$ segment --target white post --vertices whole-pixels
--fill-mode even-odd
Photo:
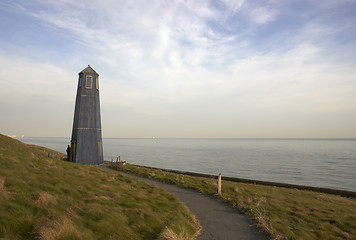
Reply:
[[[221,173],[219,173],[217,184],[217,194],[221,195]]]

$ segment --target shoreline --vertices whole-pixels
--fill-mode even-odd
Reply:
[[[247,179],[241,178],[222,176],[222,180],[227,180],[227,181],[244,183],[253,184],[263,185],[268,186],[281,187],[293,189],[304,190],[315,192],[330,194],[337,195],[354,199],[356,199],[356,192],[352,191],[344,190],[332,189],[328,188],[316,187],[302,185],[283,183],[267,181]],[[216,179],[219,177],[216,175],[199,173],[183,171],[168,169],[158,168],[146,166],[130,164],[134,166],[165,171],[179,174],[199,177],[212,178]]]

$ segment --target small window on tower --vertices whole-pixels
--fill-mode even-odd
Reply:
[[[96,89],[99,90],[99,87],[98,76],[96,78]]]
[[[86,76],[86,79],[85,88],[90,89],[92,89],[92,85],[93,77],[91,76]]]

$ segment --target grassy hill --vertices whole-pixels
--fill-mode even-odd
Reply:
[[[0,134],[0,239],[141,239],[192,239],[200,231],[200,225],[192,215],[177,198],[160,189],[121,175],[104,171],[94,166],[76,164],[56,159],[48,158],[48,153],[54,151],[41,147],[25,144]]]
[[[151,178],[167,183],[180,185],[189,188],[211,195],[225,202],[254,218],[260,228],[270,235],[272,239],[298,239],[302,240],[309,239],[333,239],[352,239],[356,240],[356,200],[333,195],[301,190],[285,188],[233,182],[222,180],[222,194],[217,196],[216,191],[217,182],[216,179],[210,178],[196,177],[164,171],[157,169],[148,168],[130,165],[115,164],[112,168],[122,171],[139,175],[144,177]]]

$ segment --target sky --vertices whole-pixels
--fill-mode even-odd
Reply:
[[[264,1],[246,0],[100,0],[55,0],[0,0],[0,134],[21,135],[36,137],[71,137],[78,73],[89,65],[99,73],[102,132],[104,137],[253,138],[356,138],[356,0],[268,0]]]

